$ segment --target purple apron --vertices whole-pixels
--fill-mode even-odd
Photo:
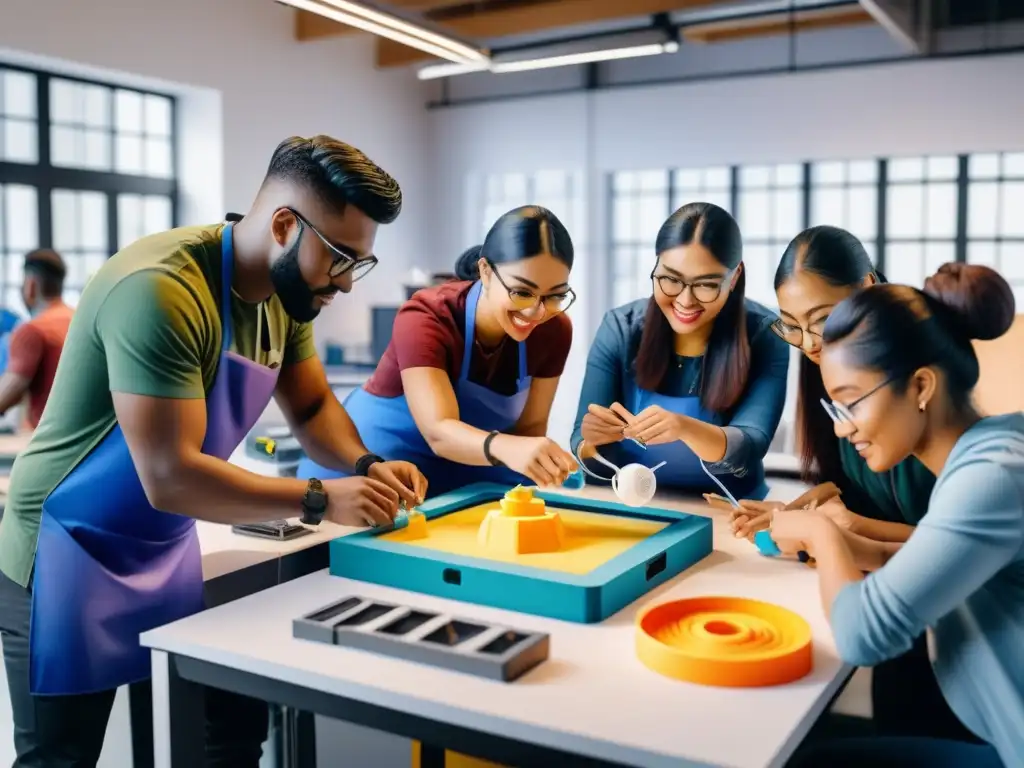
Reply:
[[[371,394],[361,388],[353,391],[345,401],[344,406],[368,450],[389,460],[403,460],[415,464],[428,480],[428,496],[434,496],[474,482],[491,482],[512,485],[525,481],[524,476],[504,467],[470,466],[453,462],[434,454],[416,426],[404,396],[385,398]],[[484,431],[506,431],[515,425],[525,408],[531,381],[527,373],[526,342],[518,343],[519,366],[516,393],[508,396],[499,394],[468,379],[475,336],[475,316],[482,285],[478,281],[472,287],[467,298],[464,329],[464,352],[459,378],[454,387],[461,421]],[[314,477],[321,479],[344,477],[344,473],[319,466],[307,457],[298,466],[297,477],[304,479]]]
[[[668,488],[696,492],[716,492],[720,490],[704,471],[696,454],[682,441],[650,446],[643,448],[625,439],[616,447],[627,455],[629,461],[649,466],[653,466],[663,461],[667,463],[656,472],[659,490]],[[634,415],[655,404],[670,412],[690,417],[706,423],[721,425],[722,421],[719,415],[702,407],[699,396],[672,397],[645,390],[634,384],[626,394],[625,407]],[[768,490],[764,477],[763,463],[759,461],[755,466],[746,467],[742,476],[731,474],[716,474],[717,479],[721,482],[738,498],[763,499]]]
[[[35,563],[30,632],[31,692],[36,695],[68,695],[102,691],[150,678],[150,651],[139,644],[140,633],[201,611],[204,607],[201,555],[194,519],[153,509],[147,500],[120,427],[116,426],[59,484],[44,501]],[[231,292],[233,268],[232,225],[223,228],[221,314],[223,345],[214,384],[207,394],[207,428],[202,453],[226,460],[263,413],[275,389],[278,371],[250,361],[232,351]]]

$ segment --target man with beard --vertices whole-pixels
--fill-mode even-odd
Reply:
[[[241,524],[302,515],[307,522],[325,519],[348,525],[382,525],[396,516],[400,500],[414,506],[425,494],[426,482],[415,466],[370,455],[330,388],[315,350],[310,322],[326,304],[376,264],[372,251],[378,224],[393,222],[401,211],[400,186],[361,152],[327,136],[287,139],[276,150],[250,213],[225,224],[183,228],[144,238],[112,257],[87,285],[73,319],[46,411],[31,441],[12,468],[10,492],[0,528],[0,630],[13,710],[17,766],[95,766],[117,687],[149,678],[149,653],[139,646],[139,633],[203,610],[203,579],[195,519]],[[354,473],[349,479],[320,481],[257,476],[226,461],[262,413],[274,396],[305,450],[320,463]],[[209,766],[257,766],[267,729],[266,704],[211,689],[207,695],[207,752]]]

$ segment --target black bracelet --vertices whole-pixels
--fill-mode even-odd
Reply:
[[[491,431],[485,439],[483,446],[483,453],[485,458],[492,466],[501,467],[505,466],[500,460],[493,456],[490,450],[490,446],[493,439],[501,433],[498,431]]]
[[[367,453],[360,457],[355,463],[354,471],[356,475],[363,476],[367,476],[370,466],[375,463],[384,462],[383,458],[375,454]]]

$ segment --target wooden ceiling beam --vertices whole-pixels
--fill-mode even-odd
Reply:
[[[788,34],[792,31],[802,32],[875,23],[874,17],[861,7],[852,7],[797,12],[794,20],[787,12],[754,19],[725,20],[683,28],[682,35],[684,41],[694,43],[718,43]]]

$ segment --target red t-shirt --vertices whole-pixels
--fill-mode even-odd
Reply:
[[[50,392],[60,356],[73,314],[73,309],[62,303],[44,310],[41,314],[17,327],[11,335],[7,370],[29,380],[29,401],[26,416],[27,424],[34,429],[38,424]]]
[[[473,282],[458,281],[420,290],[400,308],[393,325],[392,338],[374,373],[364,387],[371,394],[384,397],[396,397],[404,394],[400,371],[408,368],[429,367],[445,370],[453,383],[459,380],[464,350],[464,338],[466,303]],[[528,375],[538,378],[554,378],[562,374],[572,341],[572,326],[569,318],[562,313],[536,327],[525,342]],[[518,375],[518,344],[507,335],[496,349],[487,351],[476,342],[471,359],[469,379],[501,394],[514,394]]]

